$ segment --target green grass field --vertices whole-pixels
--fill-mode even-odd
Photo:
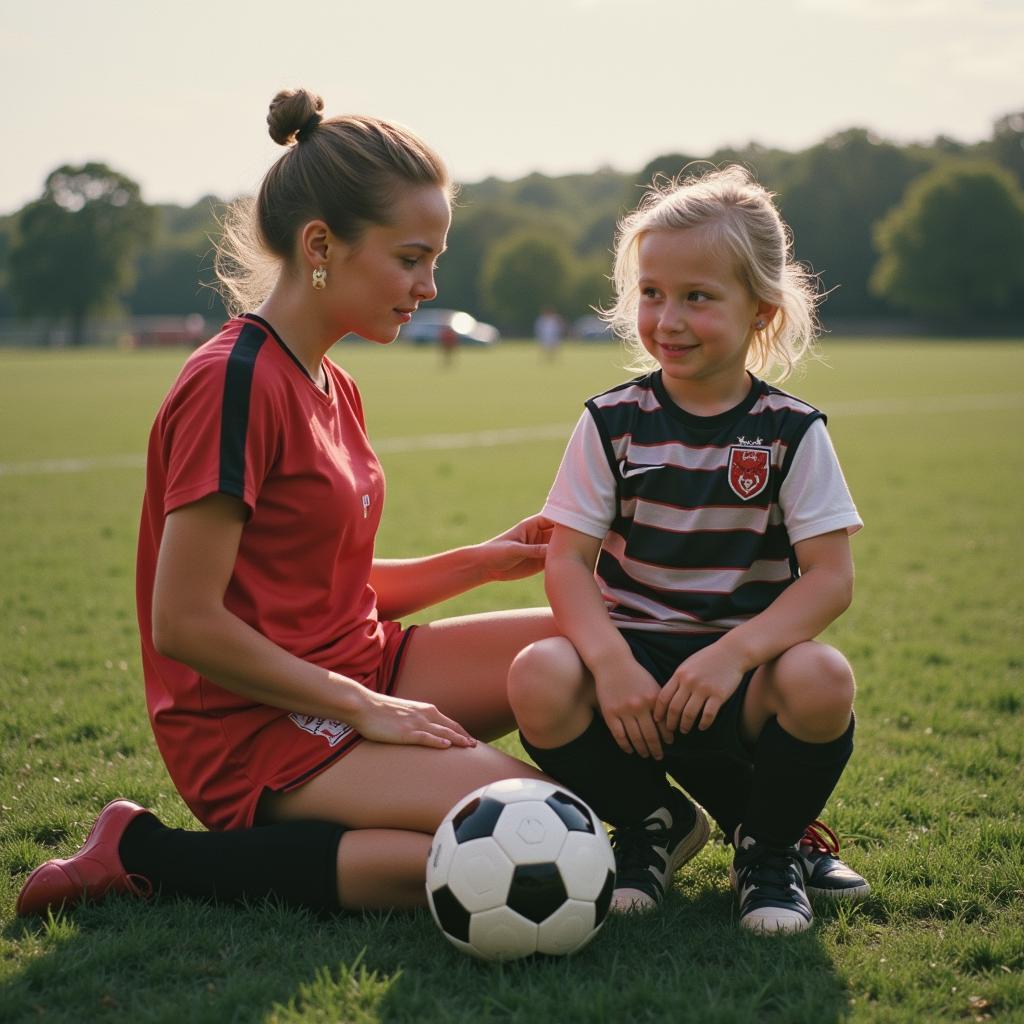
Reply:
[[[874,884],[871,899],[856,908],[819,907],[813,931],[769,940],[738,933],[724,847],[712,846],[684,871],[664,908],[650,918],[611,920],[594,943],[572,959],[490,967],[463,957],[445,942],[427,914],[320,919],[267,904],[244,910],[175,903],[145,905],[119,900],[40,923],[14,920],[14,898],[26,873],[44,858],[75,849],[104,801],[123,793],[151,806],[170,824],[195,827],[163,769],[146,721],[133,606],[133,562],[146,432],[184,353],[0,353],[0,1021],[428,1021],[635,1022],[1024,1021],[1024,718],[1021,538],[1024,344],[826,341],[826,359],[789,387],[830,412],[830,428],[867,527],[853,542],[859,572],[855,605],[827,634],[851,658],[859,678],[857,751],[826,812],[850,862]],[[379,545],[380,555],[410,555],[480,539],[540,506],[583,397],[624,378],[615,346],[568,347],[550,367],[527,345],[462,354],[454,368],[443,371],[434,352],[358,346],[334,353],[359,380],[389,479],[389,501]],[[543,602],[539,579],[478,590],[434,611],[439,615]]]

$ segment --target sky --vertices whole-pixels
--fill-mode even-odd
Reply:
[[[414,129],[440,152],[459,181],[592,171],[603,165],[631,173],[664,152],[705,156],[720,147],[750,142],[797,151],[849,127],[865,127],[894,142],[929,141],[940,134],[970,143],[988,137],[996,118],[1024,108],[1024,0],[505,0],[321,0],[317,3],[272,3],[267,0],[176,0],[172,4],[116,0],[8,0],[0,16],[0,93],[4,98],[0,214],[10,213],[41,193],[47,173],[61,164],[100,160],[140,182],[146,201],[190,204],[208,193],[227,198],[252,191],[280,151],[265,132],[266,109],[278,88],[304,86],[323,95],[327,114],[366,113],[398,121]]]

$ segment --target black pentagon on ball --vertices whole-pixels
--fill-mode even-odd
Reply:
[[[614,871],[609,870],[606,881],[601,890],[594,904],[595,910],[595,916],[594,923],[595,927],[603,921],[608,912],[614,891],[616,877]]]
[[[469,934],[470,914],[447,886],[443,886],[431,894],[434,911],[443,931],[457,939],[469,943]]]
[[[506,805],[492,798],[486,797],[473,799],[451,820],[456,839],[459,844],[475,839],[488,837],[492,835],[497,821]]]
[[[551,862],[516,866],[506,902],[510,908],[529,920],[539,924],[562,906],[567,898],[567,893],[557,865]]]
[[[544,801],[558,816],[569,831],[577,831],[595,833],[595,829],[592,818],[587,807],[579,800],[565,791],[556,791]]]

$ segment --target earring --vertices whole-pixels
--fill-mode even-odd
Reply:
[[[764,319],[759,319],[755,321],[754,326],[756,330],[760,331],[764,329],[766,325]]]
[[[317,290],[325,289],[327,277],[326,269],[322,264],[313,269],[312,274],[312,287]]]

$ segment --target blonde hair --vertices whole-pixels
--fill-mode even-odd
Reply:
[[[316,218],[324,221],[336,236],[347,242],[356,243],[369,225],[388,224],[396,195],[401,186],[439,186],[452,198],[453,191],[447,169],[438,154],[404,126],[366,116],[350,115],[322,119],[323,99],[303,88],[278,92],[270,105],[267,122],[271,138],[288,149],[268,170],[255,197],[242,197],[229,206],[220,223],[222,237],[215,244],[214,264],[221,294],[230,312],[235,313],[254,308],[269,294],[284,264],[292,258],[296,236],[303,225]]]
[[[639,302],[639,242],[646,233],[657,230],[683,230],[706,226],[710,231],[710,245],[733,260],[737,275],[755,299],[779,307],[777,312],[763,329],[755,331],[745,363],[753,373],[777,380],[785,379],[803,358],[813,353],[819,328],[815,310],[820,297],[815,276],[792,258],[792,237],[773,202],[773,196],[742,167],[732,165],[700,175],[653,182],[636,210],[621,219],[616,237],[613,277],[615,296],[612,307],[600,313],[624,343],[631,360],[629,370],[646,371],[657,365],[641,344],[636,325]]]

